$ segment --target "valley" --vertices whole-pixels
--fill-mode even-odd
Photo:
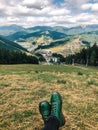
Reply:
[[[9,26],[0,28],[0,32],[1,31],[5,32],[1,37],[12,42],[13,42],[26,51],[27,51],[30,53],[34,54],[45,51],[43,52],[47,53],[47,51],[51,51],[51,53],[55,53],[63,55],[65,57],[69,55],[71,55],[81,51],[81,49],[86,48],[92,46],[95,42],[97,45],[98,39],[98,25],[90,25],[83,27],[85,26],[78,26],[70,28],[68,28],[61,26],[56,26],[52,27],[46,26],[37,26],[28,28],[24,28],[17,25],[11,25]],[[10,49],[13,48],[11,47],[13,46],[7,44],[6,48]],[[0,47],[4,48],[3,42],[2,45],[0,43]],[[7,35],[4,34],[7,32]],[[19,50],[16,48],[15,48],[15,49]],[[10,47],[8,46],[12,46]]]

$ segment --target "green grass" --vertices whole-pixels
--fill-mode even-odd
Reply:
[[[40,102],[44,100],[50,101],[51,92],[52,93],[56,91],[58,92],[62,95],[63,101],[63,112],[65,116],[66,120],[66,124],[59,130],[97,130],[98,126],[98,73],[97,68],[88,68],[79,66],[55,65],[4,65],[0,65],[0,130],[41,130],[41,129],[44,124],[38,109],[39,105]]]

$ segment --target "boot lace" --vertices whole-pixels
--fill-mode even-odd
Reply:
[[[57,104],[56,102],[52,104],[51,111],[52,116],[53,115],[57,115],[57,108],[58,102]]]

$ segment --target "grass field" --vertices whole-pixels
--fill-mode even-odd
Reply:
[[[66,120],[66,124],[59,130],[98,130],[98,69],[96,68],[89,68],[74,66],[66,66],[50,65],[52,66],[44,65],[0,65],[0,130],[41,130],[41,129],[43,125],[43,121],[39,112],[38,107],[40,101],[46,100],[50,100],[51,93],[56,91],[60,93],[62,95],[63,101],[63,112],[65,116]]]

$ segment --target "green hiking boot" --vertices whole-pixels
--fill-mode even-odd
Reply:
[[[44,102],[40,102],[39,106],[39,110],[41,114],[44,121],[45,124],[46,122],[47,121],[49,116],[51,112],[51,105],[46,101],[42,101]]]
[[[51,115],[56,116],[60,122],[60,126],[63,126],[65,123],[65,119],[62,113],[62,98],[60,94],[56,92],[52,94],[51,97],[51,101],[50,99],[51,105]]]

